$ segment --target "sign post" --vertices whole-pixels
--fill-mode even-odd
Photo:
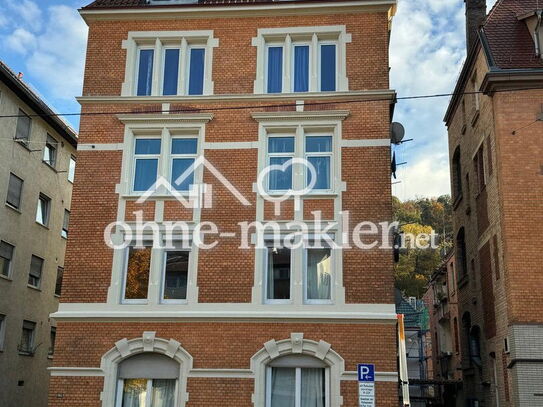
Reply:
[[[358,364],[358,372],[359,394],[359,407],[375,407],[375,364]]]

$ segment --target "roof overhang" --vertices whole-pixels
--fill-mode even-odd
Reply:
[[[56,132],[73,146],[77,147],[77,133],[67,124],[37,95],[23,82],[4,64],[0,62],[0,82],[4,83],[7,87],[31,109],[33,110],[34,114],[38,116],[48,124]]]
[[[498,91],[515,90],[529,90],[535,88],[540,88],[543,81],[543,69],[493,69],[486,74],[481,86],[481,91],[486,95],[490,95],[494,92]]]
[[[79,10],[80,14],[87,23],[97,20],[183,19],[206,18],[261,17],[259,16],[338,14],[360,12],[387,12],[390,19],[395,15],[397,0],[361,0],[339,1],[301,0],[297,1],[266,3],[242,3],[234,5],[212,4],[191,5],[153,6],[124,7],[114,8],[110,7],[98,8],[84,8]]]

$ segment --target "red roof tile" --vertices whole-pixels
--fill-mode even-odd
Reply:
[[[519,21],[518,17],[527,13],[535,11],[538,5],[538,0],[499,0],[489,14],[483,28],[483,32],[486,38],[496,67],[503,69],[514,69],[543,68],[543,60],[535,54],[535,47],[533,39],[524,21]],[[543,6],[543,1],[539,0],[540,6]]]
[[[177,7],[182,6],[204,6],[221,5],[221,6],[262,3],[275,3],[288,1],[291,2],[295,1],[298,2],[309,2],[310,0],[199,0],[195,3],[181,4],[178,3],[169,5],[167,4],[161,5],[151,4],[146,0],[96,0],[85,7],[85,9],[92,8],[112,8],[135,7],[150,7],[173,6]],[[340,0],[326,0],[329,1],[342,1]],[[311,0],[314,1],[320,1],[318,0]]]

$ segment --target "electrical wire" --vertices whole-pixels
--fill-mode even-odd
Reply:
[[[232,106],[201,108],[194,108],[178,109],[143,111],[125,111],[103,112],[56,113],[50,114],[30,114],[0,115],[0,119],[5,118],[32,117],[48,117],[71,116],[93,116],[112,115],[127,114],[174,113],[188,113],[209,112],[233,110],[259,109],[268,108],[286,107],[331,105],[361,103],[380,102],[390,100],[390,98],[384,97],[372,99],[356,99],[320,102],[300,103],[289,103],[277,104]],[[465,95],[484,94],[481,90],[471,92],[449,93],[395,97],[395,101],[430,99],[455,96]],[[542,90],[543,87],[530,87],[532,88],[510,89],[505,89],[493,91],[493,93],[516,92],[530,90]],[[195,100],[193,103],[199,103]]]

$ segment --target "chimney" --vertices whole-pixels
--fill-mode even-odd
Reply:
[[[478,35],[478,31],[481,25],[483,24],[486,17],[486,0],[463,0],[466,4],[466,41],[467,53],[469,54],[476,41]]]

